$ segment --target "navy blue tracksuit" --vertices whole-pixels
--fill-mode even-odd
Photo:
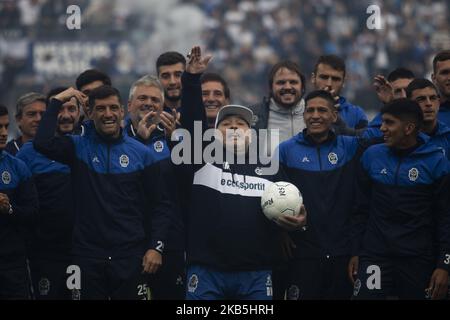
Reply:
[[[155,159],[153,155],[144,145],[122,133],[118,139],[104,139],[95,130],[83,136],[71,136],[55,137],[56,120],[61,105],[60,101],[53,99],[42,120],[34,142],[36,150],[53,160],[66,164],[70,167],[73,188],[77,194],[75,205],[75,221],[73,233],[73,247],[74,261],[81,269],[81,299],[96,299],[117,298],[128,299],[145,298],[146,294],[145,282],[141,275],[142,269],[142,259],[147,250],[154,249],[162,253],[172,218],[173,206],[165,182],[169,175],[167,163]]]
[[[438,116],[439,121],[443,122],[445,125],[450,127],[450,100],[440,104],[440,106]]]
[[[35,150],[31,141],[23,145],[17,155],[29,168],[33,177],[39,197],[39,218],[31,233],[30,242],[28,246],[30,267],[35,299],[71,299],[71,292],[67,289],[66,282],[67,276],[66,271],[71,262],[71,253],[73,218],[73,193],[71,181],[70,170],[68,166],[49,159]]]
[[[234,153],[223,150],[222,156],[215,161],[207,162],[203,159],[193,164],[181,164],[176,167],[179,180],[186,182],[187,204],[187,261],[188,265],[187,284],[187,299],[251,299],[268,300],[272,299],[272,288],[271,269],[277,256],[279,228],[264,216],[261,207],[261,196],[269,185],[274,181],[286,181],[281,169],[278,175],[262,175],[261,164],[248,162],[241,164],[237,163]],[[200,74],[193,75],[186,72],[182,75],[183,92],[182,97],[183,107],[181,117],[182,126],[190,132],[192,139],[199,138],[194,136],[194,121],[201,121],[203,131],[207,128],[205,109],[202,102]],[[205,150],[203,144],[201,151]]]
[[[178,187],[175,181],[167,181],[166,184],[173,183],[169,187],[177,204],[175,209],[176,213],[173,217],[165,247],[163,264],[156,274],[149,277],[149,285],[152,300],[183,300],[185,297],[185,236],[184,224],[179,206],[178,194],[185,191],[176,187]],[[164,130],[158,126],[152,133],[150,137],[147,141],[143,141],[136,135],[136,131],[130,119],[126,119],[125,132],[130,136],[145,144],[152,153],[157,161],[168,160],[170,157],[170,150],[164,134]]]
[[[7,195],[13,210],[11,214],[7,213],[0,214],[0,300],[9,299],[29,299],[29,291],[28,274],[26,264],[26,233],[36,220],[38,211],[38,200],[36,190],[30,172],[23,162],[4,151],[0,152],[0,192]]]
[[[355,167],[364,147],[358,138],[347,136],[336,136],[331,130],[327,140],[321,144],[317,144],[307,134],[305,130],[279,146],[280,162],[284,168],[289,178],[299,189],[303,196],[304,204],[308,214],[306,231],[290,233],[297,247],[294,251],[294,258],[288,268],[287,299],[348,299],[351,295],[351,286],[348,280],[346,270],[351,251],[349,231],[352,203],[354,195],[354,181],[356,172]]]
[[[434,268],[449,269],[450,257],[450,203],[449,166],[441,148],[429,143],[424,135],[420,135],[418,146],[403,151],[390,148],[383,144],[372,146],[362,155],[357,182],[357,194],[352,226],[352,255],[359,257],[358,279],[355,283],[354,294],[357,299],[379,299],[393,294],[402,299],[423,299]]]
[[[338,111],[339,115],[349,128],[356,129],[361,129],[367,127],[368,123],[368,120],[362,108],[356,105],[354,105],[347,101],[344,97],[339,97],[339,107]]]

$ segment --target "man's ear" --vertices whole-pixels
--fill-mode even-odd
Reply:
[[[332,118],[332,123],[336,123],[338,119],[338,112],[334,106],[331,108],[333,108],[332,113],[333,117]]]
[[[415,124],[412,122],[408,122],[405,127],[404,130],[405,135],[409,135],[408,136],[414,133],[417,129],[416,124]]]
[[[431,75],[432,82],[436,85],[436,77],[434,71]]]

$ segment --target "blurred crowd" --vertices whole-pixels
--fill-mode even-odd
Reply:
[[[73,77],[52,77],[40,74],[31,67],[34,56],[30,48],[33,43],[49,41],[115,42],[116,53],[107,58],[93,61],[91,67],[97,67],[110,74],[117,87],[124,92],[129,89],[130,79],[155,70],[154,61],[159,54],[168,50],[175,50],[185,54],[192,44],[199,43],[214,55],[213,70],[223,75],[230,85],[233,103],[251,104],[260,100],[267,92],[267,74],[270,67],[281,59],[290,59],[299,63],[307,77],[312,72],[316,59],[323,54],[338,54],[346,59],[348,74],[344,94],[355,103],[369,111],[378,107],[372,87],[373,76],[380,73],[385,75],[397,66],[409,68],[418,76],[428,76],[430,72],[430,59],[438,50],[450,47],[450,6],[448,0],[363,0],[355,2],[336,0],[169,0],[162,1],[152,0],[0,0],[0,101],[12,108],[19,94],[33,90],[44,92],[55,84],[73,84]],[[81,30],[67,30],[67,6],[77,4],[81,10]],[[370,15],[366,10],[373,3],[381,8],[382,30],[370,30],[366,23]]]

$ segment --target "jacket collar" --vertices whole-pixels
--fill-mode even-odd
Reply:
[[[333,128],[330,129],[329,132],[328,136],[326,140],[320,144],[317,144],[307,132],[307,131],[306,127],[304,130],[295,136],[295,140],[300,143],[305,145],[316,146],[325,144],[332,141],[336,140],[337,136]]]

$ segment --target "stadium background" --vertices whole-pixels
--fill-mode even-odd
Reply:
[[[430,77],[432,56],[439,50],[450,48],[450,3],[445,0],[389,0],[383,1],[365,0],[354,2],[339,0],[245,0],[23,0],[0,0],[0,101],[14,113],[15,100],[22,94],[31,91],[46,92],[53,86],[74,84],[76,76],[85,69],[95,67],[110,74],[114,84],[126,98],[131,83],[143,74],[155,72],[155,60],[163,51],[174,50],[186,54],[193,44],[199,44],[214,56],[213,69],[223,75],[230,85],[233,102],[248,105],[258,102],[267,92],[267,74],[270,67],[281,59],[290,59],[299,63],[305,75],[309,76],[319,55],[324,54],[338,54],[346,59],[348,74],[343,94],[351,101],[363,107],[371,118],[377,107],[377,100],[371,85],[373,76],[380,73],[385,75],[396,66],[408,67],[418,76]],[[382,30],[369,30],[365,24],[369,16],[366,12],[368,5],[377,4],[381,8]],[[66,27],[67,7],[75,4],[81,8],[81,30],[70,30]],[[13,125],[10,133],[12,138],[16,129]]]

